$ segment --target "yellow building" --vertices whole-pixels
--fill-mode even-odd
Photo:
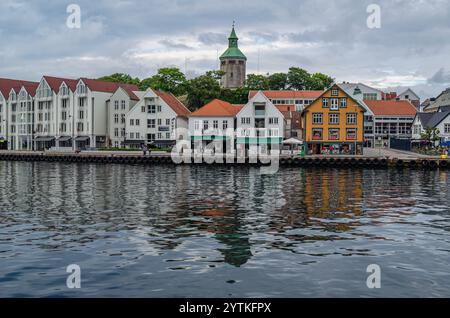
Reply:
[[[358,155],[363,153],[364,131],[364,113],[367,111],[364,105],[346,93],[338,84],[335,84],[327,90],[311,104],[306,107],[302,115],[305,140],[305,148],[308,154],[329,154],[340,155],[338,154]]]

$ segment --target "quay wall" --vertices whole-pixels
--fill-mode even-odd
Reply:
[[[307,157],[303,158],[297,157],[282,156],[278,159],[281,167],[314,167],[347,168],[372,168],[376,169],[391,168],[400,168],[423,169],[431,170],[438,169],[450,169],[450,160],[428,158],[406,159],[371,157]],[[20,153],[0,152],[0,161],[52,162],[79,163],[114,164],[125,164],[158,165],[163,164],[172,165],[176,165],[169,154],[152,154],[151,156],[115,154],[111,154],[107,153],[103,154],[90,154],[84,153],[78,154],[30,153]],[[243,162],[239,162],[235,159],[233,164],[238,165],[262,165],[259,160],[258,163],[249,162],[248,158]],[[205,164],[209,163],[194,163],[193,159],[191,165]],[[213,163],[217,166],[221,163]]]

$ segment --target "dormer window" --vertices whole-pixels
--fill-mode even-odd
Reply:
[[[86,94],[86,87],[83,83],[79,83],[77,87],[77,93],[81,95],[84,94]]]
[[[16,93],[13,91],[10,93],[10,100],[15,101],[16,101],[17,97]]]
[[[69,90],[68,88],[65,84],[61,86],[60,90],[60,94],[61,96],[65,96],[69,95]]]
[[[47,98],[51,96],[52,94],[52,92],[50,88],[45,82],[41,82],[41,83],[37,91],[37,98]]]

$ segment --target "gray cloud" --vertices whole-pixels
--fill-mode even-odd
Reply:
[[[442,68],[432,76],[428,81],[429,83],[434,84],[432,83],[443,84],[449,84],[450,82],[450,72],[445,70],[446,69]]]
[[[78,30],[67,29],[66,24],[66,2],[58,0],[1,0],[0,5],[0,36],[3,44],[0,48],[0,76],[38,80],[42,74],[93,77],[115,72],[126,72],[133,76],[148,77],[160,67],[174,65],[184,69],[186,60],[189,74],[198,74],[216,67],[217,50],[225,50],[232,23],[235,19],[241,48],[248,58],[249,72],[254,72],[259,68],[261,73],[285,71],[292,65],[303,67],[309,71],[327,73],[339,80],[358,81],[385,87],[417,87],[423,97],[432,96],[441,85],[450,82],[446,70],[450,70],[450,42],[445,40],[450,38],[450,2],[446,0],[380,0],[382,25],[381,29],[368,29],[366,8],[374,0],[231,0],[227,1],[213,0],[206,1],[198,0],[76,0],[82,11],[82,28]]]

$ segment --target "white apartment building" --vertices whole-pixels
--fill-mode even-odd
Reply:
[[[246,156],[251,151],[258,150],[263,153],[269,153],[275,144],[279,150],[283,141],[285,121],[284,117],[280,110],[276,107],[262,91],[258,91],[236,115],[236,149],[239,156]]]
[[[172,94],[152,89],[148,89],[142,97],[140,101],[132,107],[125,117],[126,127],[126,138],[125,143],[128,147],[137,148],[144,144],[160,147],[166,147],[173,146],[177,140],[185,138],[182,136],[175,136],[176,129],[181,128],[188,129],[188,118],[190,111]]]
[[[385,95],[383,91],[374,88],[362,83],[354,83],[344,82],[337,85],[342,89],[349,95],[353,98],[359,101],[374,100],[383,100]]]

